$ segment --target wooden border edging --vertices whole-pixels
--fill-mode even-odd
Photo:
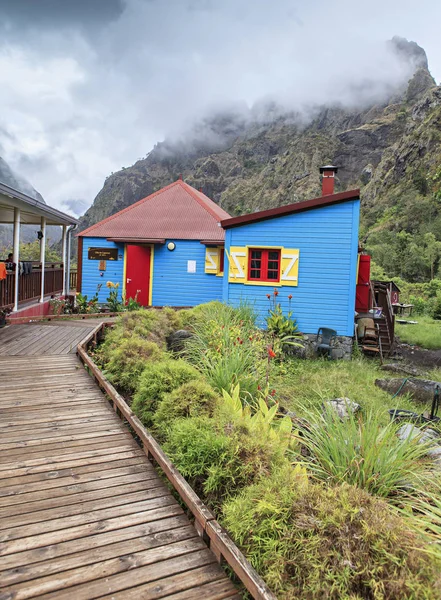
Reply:
[[[143,449],[150,461],[155,462],[162,470],[187,507],[195,517],[195,525],[198,533],[206,542],[220,564],[224,559],[255,600],[277,600],[264,581],[251,565],[223,528],[219,525],[214,516],[175,467],[155,439],[146,429],[141,422],[122,397],[106,378],[93,360],[87,353],[87,348],[91,345],[96,345],[104,330],[110,323],[100,323],[77,345],[77,356],[89,370],[98,385],[112,401],[114,409],[120,418],[127,421],[142,441]]]

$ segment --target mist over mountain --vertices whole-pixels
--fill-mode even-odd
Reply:
[[[229,106],[210,118],[203,119],[183,133],[156,145],[146,158],[109,176],[94,201],[81,220],[81,230],[126,207],[173,181],[182,173],[188,183],[199,188],[231,214],[236,215],[284,205],[320,195],[319,166],[330,163],[340,166],[335,191],[358,187],[362,189],[362,236],[368,240],[369,249],[387,276],[400,275],[416,280],[427,278],[427,268],[411,256],[424,253],[428,233],[441,242],[441,91],[430,74],[426,52],[415,43],[396,37],[388,43],[409,75],[405,80],[386,89],[382,83],[382,94],[377,94],[372,80],[351,90],[350,103],[334,102],[329,105],[310,105],[294,111],[271,99],[263,100],[249,109],[242,105]],[[400,232],[408,234],[406,257],[398,257],[394,241]],[[376,102],[366,101],[372,95]]]

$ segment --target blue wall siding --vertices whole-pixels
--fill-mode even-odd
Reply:
[[[193,306],[213,300],[222,300],[222,284],[223,278],[215,275],[205,273],[205,253],[206,247],[196,240],[166,240],[166,244],[154,247],[153,276],[153,306]],[[187,273],[187,260],[196,260],[196,273]],[[166,248],[168,241],[174,241],[176,245],[175,250],[171,252]]]
[[[301,331],[305,333],[316,333],[319,327],[329,327],[337,330],[338,334],[352,336],[354,331],[355,294],[358,243],[359,207],[359,200],[356,200],[233,228],[226,231],[226,249],[231,246],[274,245],[300,249],[298,282],[298,286],[282,286],[277,288],[279,292],[278,300],[286,314],[289,309],[290,304],[287,295],[292,294],[291,308]],[[241,298],[253,301],[259,313],[262,325],[268,312],[269,304],[266,294],[272,293],[274,286],[257,286],[234,283],[228,283],[226,273],[224,284],[223,297],[225,301],[238,304]]]
[[[120,298],[123,287],[124,255],[124,244],[114,243],[103,238],[83,237],[83,244],[82,283],[82,293],[90,297],[94,296],[98,285],[103,284],[99,293],[99,303],[105,302],[109,294],[109,290],[106,286],[107,281],[121,284],[118,291]],[[113,248],[118,248],[118,261],[106,261],[106,271],[104,271],[102,277],[99,268],[99,260],[88,260],[88,250],[90,247]]]

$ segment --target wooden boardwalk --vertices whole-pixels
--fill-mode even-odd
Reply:
[[[81,600],[99,598],[119,600],[165,598],[169,600],[241,598],[153,467],[72,351],[73,329],[83,338],[91,328],[88,323],[83,326],[16,325],[0,332],[0,600],[18,600],[32,598]],[[54,342],[45,344],[36,332],[42,330]],[[23,331],[21,340],[15,335],[20,327]]]

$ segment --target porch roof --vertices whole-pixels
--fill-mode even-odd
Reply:
[[[0,182],[0,223],[5,224],[14,223],[14,208],[20,209],[20,220],[21,224],[31,224],[40,225],[42,217],[46,218],[47,225],[64,225],[79,224],[78,220],[28,195]]]

